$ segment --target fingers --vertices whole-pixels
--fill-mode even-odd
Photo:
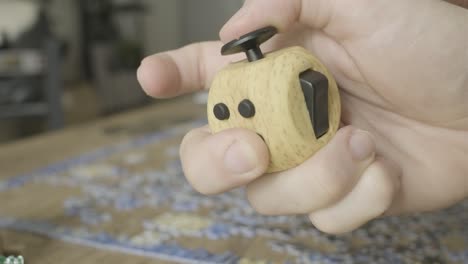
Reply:
[[[281,33],[291,28],[297,21],[315,28],[325,28],[330,20],[332,13],[332,3],[335,1],[315,0],[292,0],[288,1],[280,0],[246,0],[242,8],[225,24],[220,33],[221,40],[224,42],[237,38],[246,33],[265,26],[275,26]]]
[[[251,204],[259,213],[267,215],[302,214],[309,213],[329,206],[341,200],[355,185],[364,171],[374,160],[375,145],[370,134],[350,127],[346,127],[339,130],[331,141],[311,158],[297,167],[286,171],[264,176],[255,180],[247,186],[247,195]]]
[[[310,221],[320,230],[327,233],[338,234],[352,231],[372,220],[382,215],[391,205],[395,195],[398,192],[400,184],[400,171],[393,165],[385,161],[379,159],[372,163],[364,173],[355,188],[342,200],[336,204],[328,208],[309,214]]]
[[[256,133],[242,129],[231,129],[213,135],[206,126],[192,131],[185,136],[182,142],[180,150],[180,155],[184,172],[186,177],[195,190],[203,194],[216,194],[236,188],[249,182],[265,173],[269,162],[268,150],[262,139]]]
[[[233,57],[220,56],[220,52],[222,43],[218,42],[202,42],[188,45],[178,49],[156,54],[148,57],[143,60],[137,72],[138,81],[147,95],[154,97],[159,98],[168,98],[201,90],[208,87],[216,72],[228,63]]]

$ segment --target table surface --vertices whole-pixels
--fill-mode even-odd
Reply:
[[[23,140],[0,145],[0,179],[4,179],[10,177],[36,169],[48,164],[62,160],[63,158],[75,155],[94,149],[99,146],[105,146],[112,143],[129,139],[137,135],[156,130],[160,130],[169,127],[175,123],[187,121],[200,118],[206,113],[206,106],[195,102],[192,96],[178,98],[165,101],[159,101],[153,105],[136,110],[113,116],[81,125],[71,127],[55,132],[46,133],[38,136]],[[119,133],[119,130],[131,130],[132,127],[148,130],[146,131],[135,131],[135,133]],[[79,140],[85,138],[87,140]]]
[[[205,113],[206,109],[204,105],[194,103],[191,97],[184,97],[180,99],[162,101],[139,110],[133,111],[83,125],[69,128],[56,132],[49,133],[21,141],[0,145],[0,180],[1,180],[34,170],[69,157],[103,146],[130,139],[136,135],[146,131],[135,131],[128,133],[122,131],[133,127],[141,129],[141,124],[145,123],[145,129],[156,130],[171,126],[175,122],[179,122],[199,118]],[[26,263],[155,263],[147,258],[73,244],[30,233],[5,230],[1,233],[3,241],[0,245],[7,251],[18,252],[26,256]],[[167,263],[161,259],[156,263]],[[0,200],[0,206],[6,202]]]
[[[78,221],[64,215],[62,198],[67,198],[67,192],[77,192],[75,188],[45,186],[50,182],[38,180],[41,191],[27,194],[14,189],[2,192],[2,182],[14,181],[18,175],[26,174],[49,165],[78,156],[84,153],[151,135],[155,138],[145,151],[156,154],[150,157],[153,170],[148,178],[137,176],[138,170],[126,178],[120,178],[127,188],[142,187],[140,180],[149,180],[161,195],[149,194],[142,199],[169,199],[171,208],[156,206],[131,213],[131,218],[114,216],[107,227],[104,223],[103,228],[115,233],[124,232],[136,232],[132,226],[136,220],[141,226],[141,219],[152,219],[151,238],[144,237],[142,243],[159,241],[157,236],[169,237],[181,232],[183,239],[171,238],[165,241],[180,243],[184,250],[190,247],[209,249],[214,255],[201,251],[184,251],[180,253],[193,258],[203,256],[212,257],[209,263],[220,263],[214,259],[233,260],[243,263],[262,263],[266,260],[282,263],[287,260],[294,262],[299,259],[306,263],[339,263],[351,259],[356,263],[468,263],[468,231],[465,226],[468,221],[468,201],[453,209],[426,215],[379,220],[356,232],[339,238],[318,232],[306,221],[300,219],[259,217],[249,206],[242,194],[229,194],[208,198],[198,196],[191,191],[180,172],[166,174],[153,171],[159,166],[164,166],[165,151],[171,150],[173,157],[179,137],[160,137],[159,131],[166,131],[180,124],[202,119],[206,116],[206,105],[194,103],[192,96],[174,100],[163,101],[154,105],[87,124],[0,146],[0,224],[6,213],[27,219],[50,219],[64,225],[84,225]],[[38,233],[8,228],[1,232],[0,248],[5,252],[25,256],[27,263],[170,263],[168,258],[155,259],[143,254],[133,254],[120,250],[110,250],[96,245],[68,242]],[[55,193],[35,204],[35,195],[44,195],[45,189]],[[83,170],[79,173],[104,174],[109,172],[101,167],[92,172]],[[55,184],[62,178],[52,175],[49,179]],[[98,177],[86,187],[95,188]],[[157,250],[171,253],[166,246]],[[167,227],[175,227],[181,230],[168,231]],[[28,188],[39,188],[30,182]],[[84,180],[74,175],[71,180]],[[107,185],[105,190],[109,191],[114,185]],[[168,194],[164,191],[166,187],[172,188]],[[96,219],[96,215],[90,215],[88,220]],[[91,196],[97,193],[87,188]],[[117,195],[125,195],[128,188]],[[115,215],[120,215],[120,211],[111,211]],[[193,260],[186,259],[188,263],[197,263]],[[168,170],[178,169],[169,165]],[[227,250],[233,255],[224,255]],[[155,225],[159,231],[154,233]],[[82,209],[89,209],[86,204]]]

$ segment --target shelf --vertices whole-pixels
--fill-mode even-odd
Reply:
[[[4,105],[0,105],[0,118],[9,118],[25,116],[39,116],[46,115],[49,113],[49,109],[47,104],[45,103],[39,102],[41,103],[26,103],[18,104]]]
[[[42,76],[40,71],[34,72],[26,72],[14,71],[4,72],[0,71],[0,78],[4,78],[8,79],[15,78],[23,78],[34,77],[38,77]]]
[[[27,76],[36,76],[42,74],[44,70],[44,59],[41,54],[39,50],[23,49],[9,49],[7,50],[0,50],[0,77],[5,78],[11,78]]]

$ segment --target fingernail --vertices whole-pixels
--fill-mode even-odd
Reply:
[[[258,161],[255,150],[251,146],[244,142],[240,141],[236,141],[229,147],[225,154],[224,158],[225,168],[234,173],[240,174],[248,172],[253,170],[257,165]]]
[[[353,132],[352,133],[352,134],[349,141],[350,150],[353,157],[355,159],[359,161],[362,161],[367,159],[373,155],[375,151],[375,144],[373,139],[370,133],[367,132],[362,130],[357,130]]]

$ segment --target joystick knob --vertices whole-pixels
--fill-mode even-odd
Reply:
[[[259,46],[268,40],[272,37],[277,33],[277,28],[270,26],[254,31],[242,36],[238,39],[231,41],[223,46],[221,50],[221,55],[229,55],[238,53],[245,52],[248,60],[250,62],[262,59],[264,56]]]

